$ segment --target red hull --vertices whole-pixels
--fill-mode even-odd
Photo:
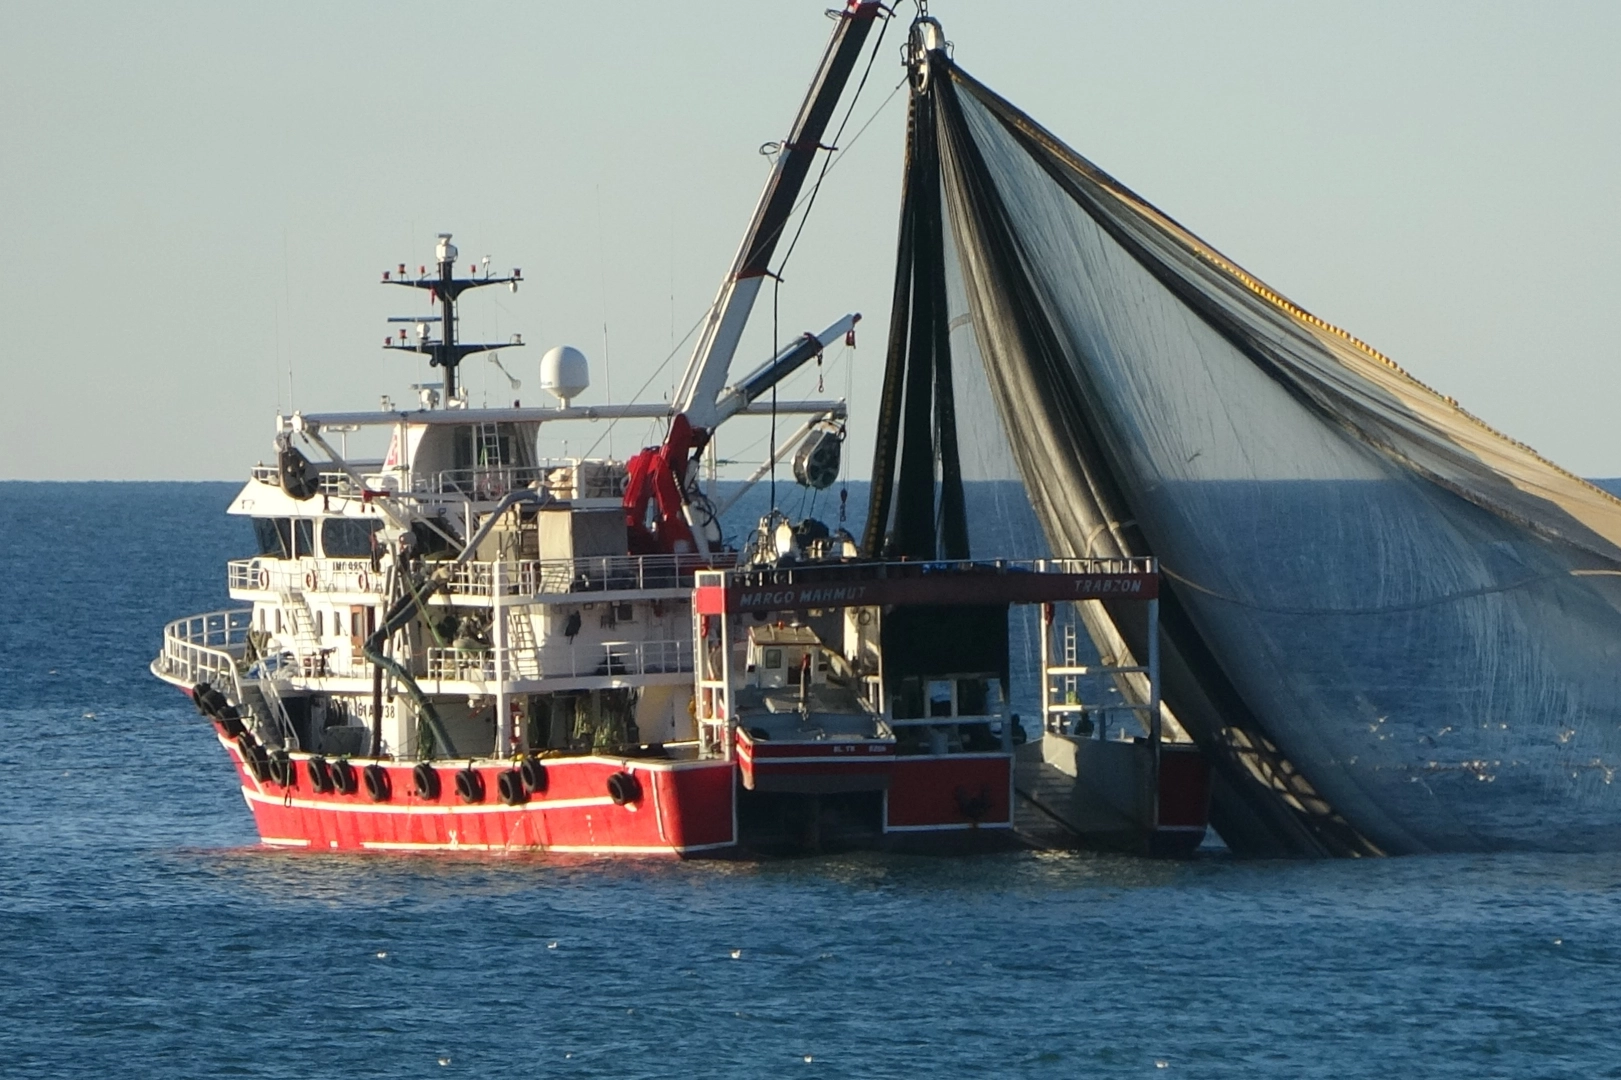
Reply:
[[[860,740],[798,741],[757,741],[741,728],[736,734],[735,749],[742,782],[746,788],[791,791],[883,789],[888,787],[896,758],[894,742]]]
[[[722,759],[686,761],[591,756],[546,759],[544,789],[511,806],[497,796],[501,775],[511,769],[510,762],[486,761],[470,765],[482,782],[483,800],[469,803],[457,794],[456,775],[470,766],[448,763],[437,766],[440,794],[431,800],[417,794],[412,763],[378,762],[386,777],[385,798],[374,799],[359,780],[366,762],[352,762],[357,782],[353,794],[314,790],[307,754],[292,754],[292,783],[284,786],[271,779],[256,779],[239,744],[218,732],[231,758],[264,845],[341,852],[394,851],[550,852],[640,856],[713,857],[741,853],[737,821],[741,763]],[[1004,843],[1013,843],[1011,807],[1011,759],[1003,754],[885,759],[884,768],[894,770],[884,800],[882,831],[893,846],[925,846],[935,850],[980,850],[994,834]],[[609,778],[624,772],[635,778],[638,796],[621,804],[610,793]],[[878,763],[861,762],[854,771],[862,772]],[[832,763],[812,766],[814,774],[832,767]]]
[[[1012,830],[1013,824],[1013,772],[1011,755],[993,753],[897,758],[886,808],[886,832],[945,832],[988,829]]]
[[[411,764],[382,763],[388,779],[389,798],[375,802],[361,785],[353,794],[315,792],[308,776],[307,755],[293,755],[297,774],[291,787],[254,779],[235,743],[222,739],[233,759],[262,840],[267,845],[338,851],[454,850],[504,852],[530,851],[681,856],[720,851],[735,846],[733,766],[727,761],[677,762],[591,757],[546,761],[546,788],[511,806],[496,797],[500,775],[511,766],[492,762],[473,766],[483,782],[485,801],[466,804],[456,793],[457,766],[441,766],[439,798],[426,800],[416,793]],[[608,778],[624,771],[638,780],[642,797],[619,805],[608,792]]]

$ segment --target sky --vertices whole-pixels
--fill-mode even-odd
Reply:
[[[529,342],[503,357],[520,390],[477,356],[462,368],[473,402],[541,404],[538,359],[550,344],[573,343],[590,357],[594,384],[579,403],[668,395],[691,347],[675,348],[713,299],[769,168],[758,147],[785,134],[828,39],[827,0],[753,2],[191,3],[0,2],[0,238],[8,274],[0,364],[8,407],[0,432],[0,479],[236,479],[269,454],[276,411],[369,409],[429,376],[413,358],[380,350],[389,317],[423,310],[413,294],[377,284],[383,268],[429,262],[437,232],[453,231],[464,264],[490,255],[494,269],[523,268],[521,291],[475,291],[463,301],[462,338]],[[1584,476],[1621,476],[1620,365],[1613,325],[1621,272],[1621,4],[1166,2],[932,0],[959,63],[1091,159],[1297,303],[1365,340],[1493,425]],[[850,473],[868,474],[893,266],[905,110],[896,25],[891,30],[776,298],[781,339],[861,311],[857,348],[804,373],[784,396],[851,395]],[[770,292],[764,293],[733,370],[739,375],[772,351]],[[658,434],[629,423],[575,435],[622,457]],[[729,460],[758,460],[768,432],[745,422],[719,442]]]

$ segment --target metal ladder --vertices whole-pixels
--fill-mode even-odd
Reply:
[[[1157,659],[1153,655],[1153,640],[1150,644],[1150,663],[1138,664],[1120,640],[1113,645],[1121,653],[1118,657],[1105,655],[1090,663],[1083,659],[1080,634],[1084,628],[1078,620],[1068,620],[1058,625],[1043,624],[1043,695],[1044,729],[1049,733],[1078,738],[1108,739],[1110,727],[1121,723],[1115,714],[1135,715],[1149,732],[1158,730],[1158,690]],[[1104,678],[1114,681],[1119,700],[1104,699],[1089,703],[1083,700],[1082,678]],[[1151,625],[1157,627],[1157,601],[1150,601]],[[1076,729],[1085,724],[1089,730],[1083,735]]]
[[[493,423],[480,423],[477,427],[477,440],[473,490],[476,497],[487,499],[498,498],[506,493],[509,483],[506,466],[503,456],[499,426]]]
[[[1071,668],[1078,666],[1079,658],[1077,627],[1076,622],[1066,622],[1063,626],[1061,649],[1064,666]],[[1079,676],[1072,674],[1062,676],[1062,685],[1065,703],[1080,703],[1079,692]]]
[[[508,678],[541,678],[542,674],[538,644],[534,635],[532,621],[526,608],[517,608],[504,611],[507,629],[507,652],[506,673]]]
[[[502,453],[499,426],[493,423],[480,423],[478,427],[478,446],[477,467],[484,468],[506,465]]]
[[[282,592],[279,596],[282,610],[286,613],[291,626],[293,650],[301,670],[312,675],[321,673],[322,649],[319,636],[316,632],[312,615],[302,593]]]

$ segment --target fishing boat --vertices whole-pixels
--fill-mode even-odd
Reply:
[[[386,348],[427,357],[442,381],[415,385],[414,407],[277,416],[275,460],[256,466],[228,512],[251,519],[259,550],[226,568],[234,608],[171,622],[151,671],[189,694],[232,763],[264,845],[325,851],[536,851],[619,855],[728,856],[857,847],[964,852],[1048,842],[1019,822],[1016,773],[1112,776],[1093,792],[1049,794],[1043,813],[1064,841],[1143,850],[1186,850],[1204,837],[1207,787],[1196,750],[1160,724],[1158,657],[1078,653],[1074,612],[1105,598],[1157,620],[1160,582],[1153,557],[1066,558],[983,552],[924,539],[919,529],[954,489],[931,469],[882,487],[907,509],[884,503],[864,538],[772,509],[743,537],[726,536],[714,486],[715,432],[731,418],[769,413],[803,421],[755,476],[791,454],[797,483],[824,490],[840,476],[845,400],[777,401],[781,380],[856,333],[857,313],[801,336],[739,378],[730,369],[746,321],[816,159],[847,83],[888,11],[872,0],[851,0],[836,16],[828,46],[671,402],[579,404],[591,380],[585,355],[561,345],[541,358],[541,381],[555,405],[473,407],[458,374],[465,357],[521,347],[523,341],[464,342],[457,324],[463,298],[487,287],[519,288],[523,274],[462,263],[451,233],[439,234],[434,264],[386,270],[382,282],[426,298],[433,313],[406,317]],[[1009,696],[1008,611],[1033,604],[1043,621],[1040,733],[1069,746],[1069,755],[1034,761]],[[664,440],[629,457],[541,457],[541,432],[625,418],[663,423]],[[1079,679],[1117,680],[1136,695],[1111,728],[1104,708],[1079,699]],[[380,459],[350,457],[349,437],[387,442]],[[904,382],[908,353],[891,348],[890,366]]]

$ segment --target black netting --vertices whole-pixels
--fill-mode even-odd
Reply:
[[[1621,844],[1621,790],[1611,783],[1621,756],[1621,669],[1610,659],[1621,642],[1621,504],[1485,427],[1357,341],[1301,311],[1051,137],[1013,107],[941,59],[915,109],[897,310],[905,315],[901,352],[915,365],[891,379],[931,378],[930,423],[915,438],[930,447],[929,512],[941,522],[941,368],[958,430],[954,475],[987,482],[1015,474],[1053,552],[1074,555],[1157,554],[1169,580],[1162,646],[1165,699],[1218,766],[1216,823],[1235,848],[1276,853],[1611,847]],[[1127,610],[1090,613],[1092,636],[1141,654],[1142,627]],[[893,458],[879,461],[901,491],[911,423],[893,425]],[[929,186],[943,193],[944,237],[918,244],[942,211]],[[926,262],[946,263],[938,286]]]

